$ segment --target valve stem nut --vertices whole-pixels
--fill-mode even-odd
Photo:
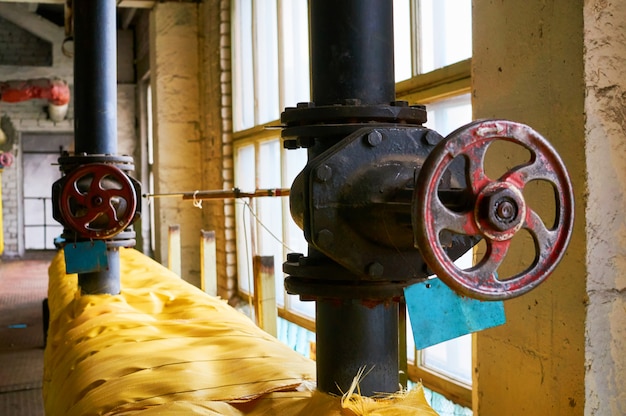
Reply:
[[[485,198],[484,212],[485,218],[493,229],[502,232],[516,228],[522,220],[520,213],[520,206],[524,203],[518,196],[509,189],[502,189],[497,191]]]

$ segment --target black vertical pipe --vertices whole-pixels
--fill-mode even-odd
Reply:
[[[74,41],[75,55],[74,59],[75,117],[75,152],[90,154],[117,154],[117,99],[116,2],[112,0],[73,0],[74,26]]]
[[[365,376],[359,382],[360,391],[362,395],[370,396],[382,392],[395,392],[399,390],[398,331],[398,302],[390,302],[386,305],[368,306],[360,300],[348,300],[340,302],[320,301],[316,302],[316,346],[317,388],[322,391],[337,394],[348,391],[354,378],[361,370]]]
[[[388,104],[395,99],[393,26],[393,9],[391,0],[310,0],[311,66],[312,100],[318,106],[323,105],[342,104],[345,99],[360,99],[362,104]]]
[[[117,151],[117,63],[116,2],[112,0],[73,0],[74,29],[74,92],[75,98],[74,116],[75,154],[100,155],[115,155]],[[78,281],[82,294],[119,294],[120,288],[119,249],[110,247],[107,251],[108,269],[100,271],[87,273],[79,273]]]
[[[393,9],[391,0],[310,0],[310,11],[312,99],[316,106],[342,104],[349,100],[353,104],[359,102],[364,105],[386,105],[395,100],[393,49]],[[338,393],[347,391],[360,368],[365,367],[365,372],[371,371],[360,383],[361,394],[372,395],[379,392],[394,392],[398,390],[399,379],[398,346],[398,304],[390,301],[386,304],[368,305],[359,299],[341,301],[320,299],[316,303],[316,357],[318,389],[325,392]],[[316,146],[309,149],[309,160],[322,152],[326,146]],[[309,247],[309,257],[321,256],[313,247]]]

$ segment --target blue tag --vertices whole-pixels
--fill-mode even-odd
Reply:
[[[404,292],[414,338],[416,349],[422,349],[473,332],[504,324],[506,320],[502,301],[482,301],[460,296],[437,278],[433,278],[426,281],[405,288]]]
[[[75,273],[87,273],[100,271],[108,269],[108,261],[106,243],[101,240],[96,240],[87,242],[67,243],[64,247],[64,254],[66,266],[66,273],[70,274]]]

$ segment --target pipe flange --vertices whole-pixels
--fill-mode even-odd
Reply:
[[[422,105],[409,106],[407,101],[396,101],[386,105],[361,105],[359,99],[345,100],[345,104],[318,106],[311,102],[305,103],[299,103],[297,107],[288,107],[281,115],[281,121],[283,128],[281,135],[285,139],[285,148],[292,149],[303,147],[311,147],[317,139],[322,139],[326,137],[345,137],[362,127],[369,126],[373,123],[385,125],[411,125],[420,126],[427,121],[426,107]]]
[[[405,101],[398,101],[385,105],[360,105],[359,100],[350,100],[347,105],[333,105],[317,106],[313,103],[301,103],[296,107],[287,107],[281,116],[281,122],[287,126],[336,123],[351,123],[362,121],[415,124],[425,124],[427,114],[425,106],[421,105],[411,106]]]
[[[104,240],[107,249],[130,248],[135,247],[136,243],[136,232],[129,228],[110,238],[111,239]],[[81,237],[75,232],[65,228],[59,238],[55,239],[55,247],[61,248],[68,244],[88,241],[92,241],[92,239],[86,239]]]
[[[60,157],[58,161],[61,171],[66,174],[72,170],[82,165],[85,165],[97,163],[110,164],[125,172],[129,172],[134,170],[134,161],[132,156],[124,155],[91,154],[86,154],[82,154],[72,155],[66,154]]]
[[[408,286],[408,282],[386,282],[375,284],[369,282],[362,284],[358,284],[348,281],[331,281],[333,282],[321,281],[318,279],[310,280],[292,276],[287,276],[284,281],[285,290],[290,294],[297,294],[302,301],[339,300],[357,299],[369,305],[374,306],[378,304],[387,303],[391,301],[401,301],[404,295],[404,288]],[[423,279],[410,282],[411,285],[425,280]]]
[[[356,275],[328,258],[324,259],[311,258],[299,253],[289,253],[286,261],[283,265],[283,271],[288,275],[283,283],[288,293],[299,295],[302,301],[310,301],[324,299],[360,299],[368,303],[383,303],[392,300],[400,300],[403,296],[403,291],[406,286],[423,281],[425,278],[417,278],[406,281],[393,282],[387,281],[371,281],[363,280],[362,276]],[[373,262],[369,267],[375,272],[379,263]]]

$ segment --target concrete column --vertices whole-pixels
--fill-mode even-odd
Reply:
[[[590,266],[587,262],[589,233],[585,217],[585,209],[588,203],[587,168],[585,158],[585,84],[583,60],[583,0],[570,0],[510,2],[485,0],[474,0],[473,5],[473,56],[472,61],[474,118],[498,117],[526,123],[549,139],[562,157],[571,175],[576,201],[576,218],[571,242],[566,255],[553,275],[543,284],[529,294],[505,303],[507,321],[505,325],[478,333],[475,337],[474,413],[481,416],[500,415],[582,415],[585,409],[585,346],[589,341],[585,326],[588,297],[586,284]],[[532,255],[532,244],[521,244],[512,248],[505,272]],[[533,185],[526,195],[532,208],[538,210],[551,208],[549,198],[537,196]],[[487,168],[505,170],[512,166],[509,153],[502,153],[489,162]]]
[[[588,249],[586,254],[588,300],[586,326],[585,361],[585,415],[626,415],[626,177],[626,2],[586,1],[584,7],[586,96],[585,101],[586,127],[586,154],[588,189],[586,209]]]
[[[194,3],[169,3],[156,3],[151,13],[150,22],[151,85],[152,89],[154,148],[155,164],[155,193],[188,192],[204,188],[201,166],[201,115],[199,77],[198,5]],[[156,246],[155,255],[162,264],[167,264],[167,229],[170,224],[181,224],[182,278],[197,286],[200,282],[200,252],[197,236],[202,227],[202,211],[187,201],[176,198],[158,198],[154,200],[156,221]]]

